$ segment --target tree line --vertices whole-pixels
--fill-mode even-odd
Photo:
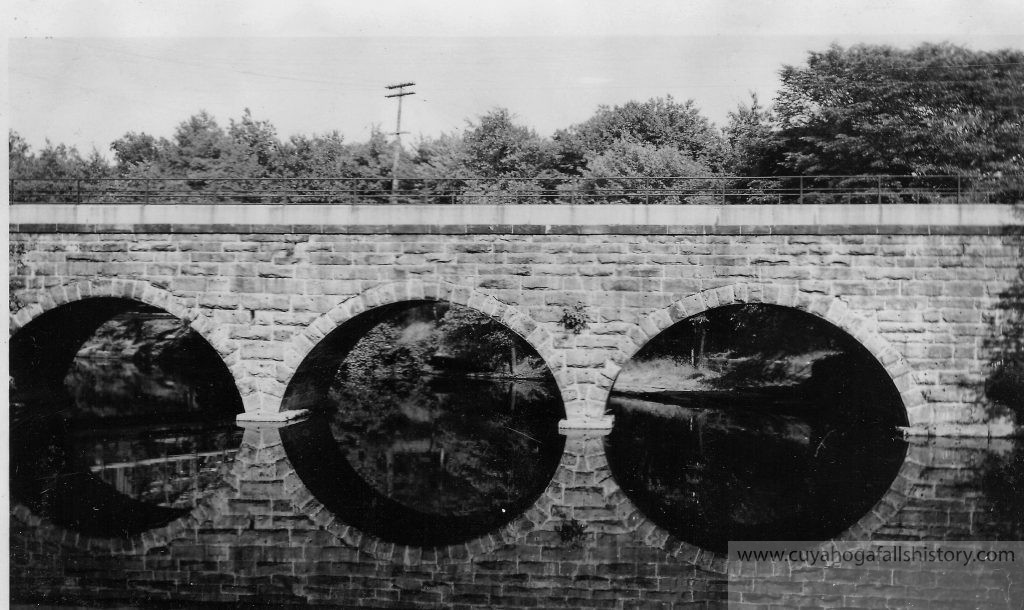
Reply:
[[[451,179],[482,178],[504,180],[509,189],[520,179],[557,181],[571,178],[685,176],[701,177],[742,176],[783,180],[782,176],[884,174],[928,176],[956,174],[982,181],[1024,174],[1024,50],[977,51],[950,44],[924,44],[905,50],[881,45],[833,46],[822,52],[809,52],[805,64],[782,66],[778,96],[765,106],[755,95],[729,113],[725,126],[715,126],[692,102],[666,97],[599,107],[592,117],[543,137],[504,108],[496,108],[468,123],[463,133],[424,137],[400,153],[398,174],[404,177]],[[95,150],[83,155],[73,147],[49,142],[36,152],[15,132],[9,132],[10,177],[48,180],[64,178],[340,178],[391,179],[394,148],[379,127],[363,142],[349,142],[338,132],[282,138],[269,121],[255,119],[248,110],[225,126],[203,111],[180,123],[170,139],[131,131],[110,144],[112,162]]]

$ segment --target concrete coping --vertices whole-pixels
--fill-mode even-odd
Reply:
[[[902,232],[943,232],[958,227],[973,227],[975,232],[997,233],[1003,227],[1024,225],[1024,219],[1014,205],[969,203],[962,204],[708,205],[411,205],[313,205],[309,204],[265,205],[227,204],[21,204],[9,206],[11,232],[262,233],[295,233],[554,234],[649,233],[658,234],[733,233],[854,233],[891,231]]]

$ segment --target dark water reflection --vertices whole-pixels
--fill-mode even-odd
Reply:
[[[611,403],[618,419],[606,445],[609,462],[617,481],[643,513],[681,539],[709,550],[725,553],[729,540],[828,540],[842,533],[866,514],[887,491],[903,463],[908,447],[892,428],[861,426],[786,413],[791,404],[772,410],[772,397],[763,397],[757,409],[737,405],[734,396],[689,394],[674,397],[671,403],[649,401],[614,393]]]
[[[389,541],[425,545],[449,544],[483,534],[513,519],[534,502],[550,481],[561,457],[565,439],[556,430],[564,411],[553,380],[513,381],[423,376],[413,379],[350,380],[339,387],[311,421],[284,429],[281,436],[293,465],[308,488],[341,519]]]
[[[12,396],[11,487],[13,498],[54,523],[85,534],[110,537],[131,535],[163,525],[190,512],[199,500],[222,482],[238,449],[242,434],[232,419],[241,406],[228,372],[201,366],[169,364],[139,364],[128,361],[77,359],[67,375],[64,388],[53,388],[51,392]]]

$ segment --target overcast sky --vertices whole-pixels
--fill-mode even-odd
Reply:
[[[824,50],[829,44],[886,43],[906,47],[922,41],[949,41],[979,49],[1024,48],[1024,2],[996,0],[910,2],[650,1],[631,9],[625,2],[555,0],[493,3],[405,1],[367,8],[368,3],[227,1],[213,3],[112,1],[56,2],[9,2],[6,122],[37,148],[48,139],[109,155],[109,143],[130,130],[169,137],[177,124],[204,108],[225,125],[249,107],[256,118],[272,121],[281,136],[339,130],[350,140],[364,140],[373,126],[394,130],[395,102],[384,98],[386,84],[414,80],[416,95],[405,98],[402,128],[415,136],[454,131],[494,107],[503,106],[544,135],[587,118],[599,106],[670,94],[680,100],[691,99],[716,123],[723,124],[729,111],[756,91],[765,102],[773,98],[781,65],[801,63],[809,50]]]

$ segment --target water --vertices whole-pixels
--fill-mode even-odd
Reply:
[[[782,400],[772,414],[722,402],[720,395],[693,396],[655,403],[652,396],[614,396],[617,426],[606,439],[558,435],[561,401],[548,380],[518,381],[431,376],[336,386],[314,417],[297,424],[245,434],[231,422],[232,411],[209,401],[221,381],[181,368],[79,360],[63,397],[17,397],[12,413],[12,493],[17,504],[87,538],[73,544],[19,516],[11,520],[12,601],[136,605],[176,601],[190,605],[205,602],[429,607],[555,604],[593,608],[611,600],[679,600],[724,606],[724,577],[666,553],[617,512],[615,490],[621,488],[645,517],[696,547],[719,551],[728,537],[810,539],[839,535],[885,498],[888,508],[865,535],[874,540],[1020,540],[1024,535],[1024,439],[898,439],[874,428],[841,429]],[[344,540],[316,525],[301,507],[287,473],[292,469],[329,512],[366,535]],[[203,519],[164,542],[137,542],[133,551],[112,553],[87,541],[136,536],[192,513]],[[505,544],[493,533],[528,510],[539,520]],[[272,452],[276,434],[285,450]]]
[[[310,422],[284,430],[281,438],[298,474],[317,497],[342,518],[388,541],[422,545],[449,544],[485,533],[513,519],[534,502],[550,481],[562,454],[565,438],[557,433],[557,421],[564,416],[556,386],[550,378],[526,381],[424,376],[413,379],[363,379],[343,384]]]
[[[223,484],[241,440],[241,432],[233,422],[237,401],[224,400],[226,380],[214,372],[171,364],[142,364],[116,359],[76,359],[62,387],[42,395],[14,396],[12,401],[11,488],[14,499],[61,526],[87,535],[122,537],[153,529],[190,513],[201,500]]]
[[[786,414],[784,409],[772,409],[772,399],[766,397],[749,407],[739,406],[730,395],[706,396],[694,393],[667,403],[638,399],[618,394],[609,401],[617,416],[616,427],[607,440],[608,461],[620,486],[647,516],[686,542],[724,554],[730,540],[829,540],[839,535],[866,514],[891,486],[906,456],[907,445],[892,428],[840,425],[831,419]]]

